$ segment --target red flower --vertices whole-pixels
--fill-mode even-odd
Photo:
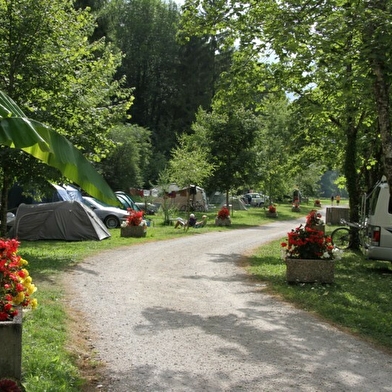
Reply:
[[[222,207],[220,211],[218,213],[217,217],[220,219],[227,219],[229,217],[230,213],[227,207]]]
[[[129,214],[126,221],[127,222],[127,226],[139,226],[142,222],[144,215],[143,211],[136,211],[130,208],[127,209],[127,210]]]
[[[2,378],[4,379],[0,379],[0,392],[22,392],[22,389],[17,381],[12,379],[6,378]]]
[[[331,237],[325,235],[323,231],[317,229],[316,226],[322,223],[320,214],[317,214],[314,209],[307,217],[305,226],[301,225],[295,229],[288,233],[288,238],[287,243],[282,241],[281,246],[284,248],[286,256],[290,258],[313,259],[332,259],[334,247],[331,241]]]

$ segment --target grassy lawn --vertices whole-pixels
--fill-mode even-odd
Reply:
[[[202,232],[229,230],[263,224],[271,221],[260,208],[252,208],[247,211],[235,211],[232,215],[233,224],[229,227],[215,227],[213,224],[217,209],[208,213],[209,222],[205,228],[184,230],[162,225],[162,217],[153,217],[153,226],[149,228],[147,238],[121,238],[119,229],[111,230],[111,239],[100,241],[68,242],[56,241],[22,242],[19,254],[29,262],[28,269],[38,288],[36,295],[39,302],[38,310],[25,314],[23,329],[23,382],[28,392],[83,391],[84,373],[80,371],[81,353],[71,345],[71,336],[73,315],[69,308],[62,283],[62,272],[72,267],[87,257],[104,250],[146,242],[163,240],[180,236],[197,235]],[[365,338],[371,340],[388,349],[392,349],[392,334],[390,296],[392,285],[392,268],[390,263],[372,262],[364,261],[361,255],[347,252],[342,260],[336,263],[335,285],[288,285],[285,281],[285,267],[280,257],[280,241],[275,241],[260,248],[256,254],[250,258],[248,270],[257,279],[267,282],[267,290],[291,302]],[[303,205],[300,214],[291,212],[291,205],[278,205],[279,220],[289,220],[307,214],[314,204]],[[85,367],[94,368],[97,364],[90,352],[83,361]],[[81,335],[78,344],[88,346],[88,341]],[[329,200],[322,200],[322,205],[330,205]]]

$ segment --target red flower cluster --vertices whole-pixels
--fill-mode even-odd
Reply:
[[[306,223],[305,227],[302,225],[288,233],[288,242],[282,242],[281,245],[285,252],[285,256],[290,258],[307,259],[333,259],[334,257],[333,253],[334,247],[330,236],[326,236],[323,231],[321,231],[315,228],[316,225],[321,223],[321,215],[314,210],[313,209],[306,218]]]
[[[271,213],[275,213],[276,211],[276,207],[274,205],[270,205],[268,208],[268,211]]]
[[[218,213],[217,217],[220,219],[225,219],[229,218],[230,214],[229,209],[226,207],[222,207],[220,211]]]
[[[20,383],[16,380],[8,378],[4,378],[0,379],[0,392],[20,392],[24,391],[24,388],[20,386]]]
[[[130,208],[127,209],[127,210],[129,214],[126,220],[127,227],[128,226],[138,226],[142,223],[144,216],[144,212],[142,211],[136,211]]]
[[[30,296],[36,291],[36,287],[32,283],[32,279],[29,275],[28,271],[24,267],[29,263],[16,254],[20,243],[14,239],[0,239],[0,321],[12,320],[18,313],[17,306],[21,306],[25,307],[30,306],[34,308],[37,306],[37,301]]]

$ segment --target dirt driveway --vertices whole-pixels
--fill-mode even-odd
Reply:
[[[276,222],[271,224],[250,229],[202,234],[170,240],[128,247],[108,252],[87,260],[76,268],[69,277],[70,289],[80,297],[72,304],[86,314],[94,346],[107,367],[98,390],[116,392],[187,391],[357,391],[392,391],[392,357],[320,321],[311,314],[296,309],[264,293],[263,284],[252,282],[238,263],[242,256],[265,242],[281,237],[293,227],[293,223]]]

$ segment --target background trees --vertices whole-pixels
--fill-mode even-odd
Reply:
[[[325,169],[338,169],[346,178],[352,206],[358,205],[360,191],[369,189],[382,172],[388,171],[390,135],[389,114],[390,57],[389,36],[390,1],[384,0],[331,2],[265,1],[219,2],[208,0],[186,0],[181,11],[174,2],[155,0],[84,0],[47,3],[41,0],[33,2],[27,12],[21,0],[2,0],[0,4],[0,65],[0,86],[39,120],[48,122],[65,135],[93,161],[104,159],[100,168],[114,188],[122,189],[153,184],[176,150],[179,135],[185,134],[196,137],[210,154],[207,158],[217,168],[208,183],[225,188],[256,188],[278,196],[297,184],[317,194],[316,177]],[[126,115],[129,126],[112,129],[114,125],[123,123]],[[311,180],[298,184],[305,174]],[[357,210],[353,207],[351,219],[356,219]],[[204,128],[205,141],[197,135]],[[132,152],[127,159],[120,151]],[[131,106],[131,90],[135,98]],[[143,138],[134,139],[138,132]]]
[[[375,1],[345,2],[333,1],[321,3],[315,0],[304,3],[295,0],[279,2],[271,0],[260,2],[247,1],[227,4],[218,2],[185,0],[183,26],[188,33],[201,35],[219,31],[225,31],[226,45],[236,43],[237,51],[242,53],[243,59],[260,63],[270,62],[274,84],[279,86],[294,99],[291,104],[296,122],[292,122],[291,154],[293,161],[307,161],[311,163],[318,160],[330,167],[341,168],[346,178],[350,199],[352,219],[357,220],[360,191],[368,188],[381,173],[389,171],[387,162],[390,154],[389,106],[390,66],[390,48],[386,47],[386,37],[390,37],[390,28],[383,23],[390,18],[390,1]],[[254,79],[251,72],[244,74],[235,73],[246,83]],[[261,88],[265,90],[266,83],[261,83]],[[309,168],[303,164],[296,167]],[[371,146],[363,141],[370,140]]]

